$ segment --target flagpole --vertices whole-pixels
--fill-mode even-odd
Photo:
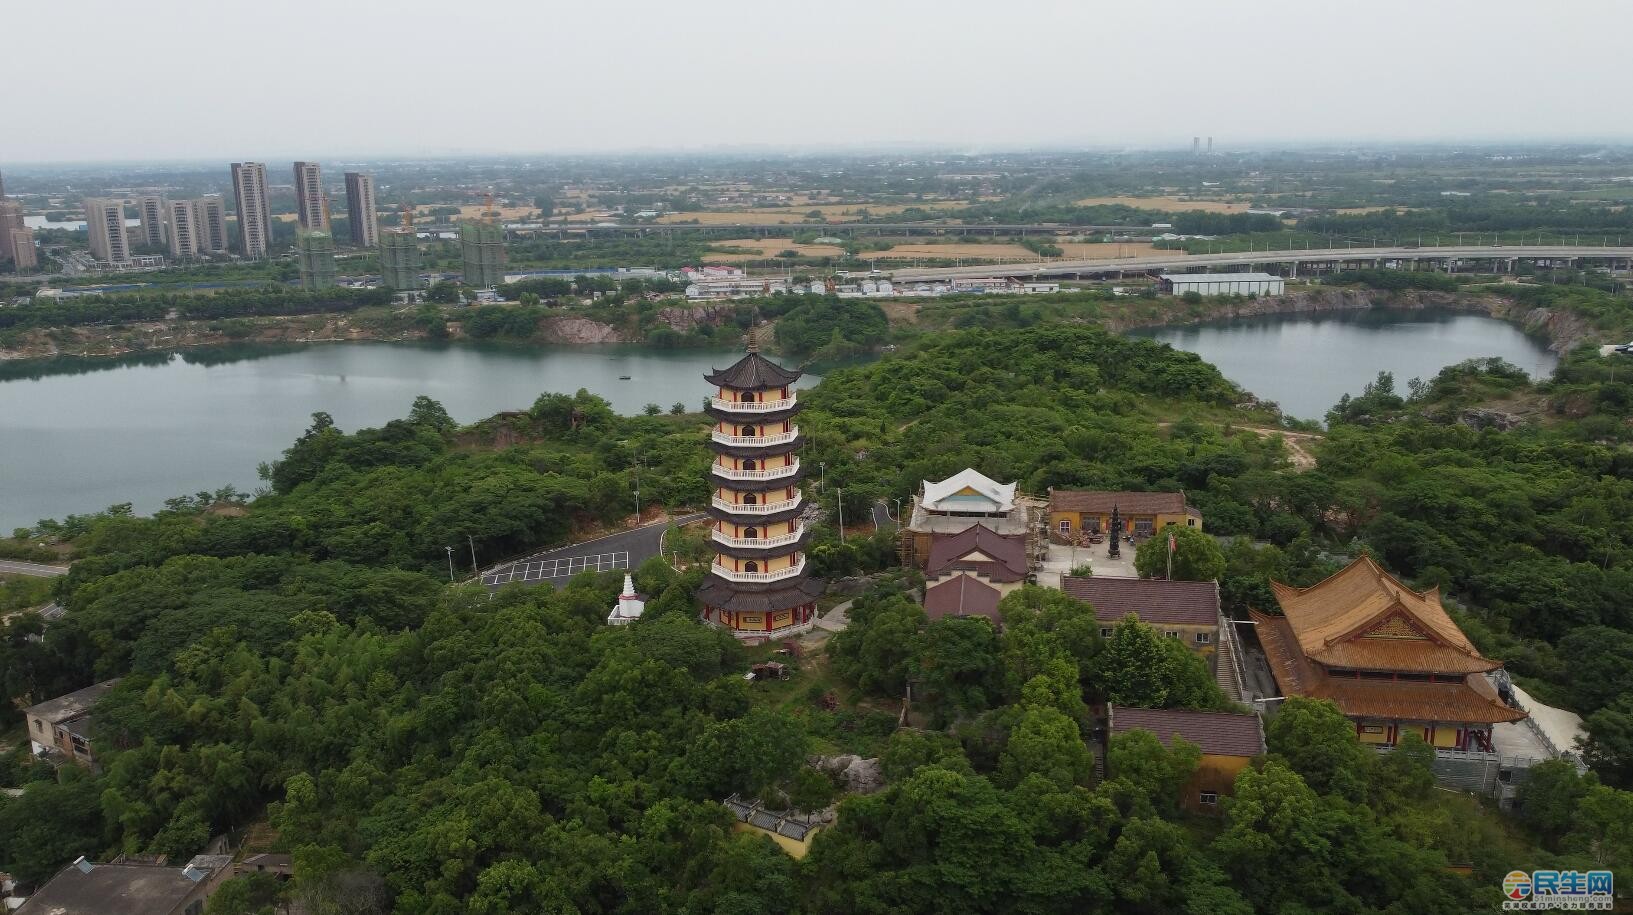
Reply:
[[[1168,535],[1167,564],[1166,580],[1172,580],[1172,561],[1176,546],[1174,533],[1170,532]]]

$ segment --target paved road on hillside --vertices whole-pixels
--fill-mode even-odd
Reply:
[[[10,560],[0,560],[0,574],[14,574],[39,577],[54,577],[67,574],[68,570],[66,567]]]
[[[531,585],[548,584],[553,587],[563,584],[574,575],[587,571],[615,571],[632,570],[659,553],[664,531],[672,524],[686,524],[705,518],[706,514],[698,513],[570,545],[547,550],[484,570],[481,582],[492,590],[514,583]]]

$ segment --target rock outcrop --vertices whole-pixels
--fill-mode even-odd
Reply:
[[[612,325],[580,317],[564,316],[553,316],[542,319],[539,323],[539,334],[550,343],[574,345],[627,342],[625,336]]]

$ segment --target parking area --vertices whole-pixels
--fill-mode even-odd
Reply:
[[[522,561],[493,569],[483,574],[483,584],[489,587],[495,587],[514,582],[522,583],[563,580],[586,571],[595,572],[630,569],[630,552],[619,551],[589,555]]]

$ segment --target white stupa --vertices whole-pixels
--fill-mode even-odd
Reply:
[[[617,603],[607,618],[608,625],[627,625],[640,617],[644,610],[644,600],[636,593],[631,575],[626,573],[622,592]]]

